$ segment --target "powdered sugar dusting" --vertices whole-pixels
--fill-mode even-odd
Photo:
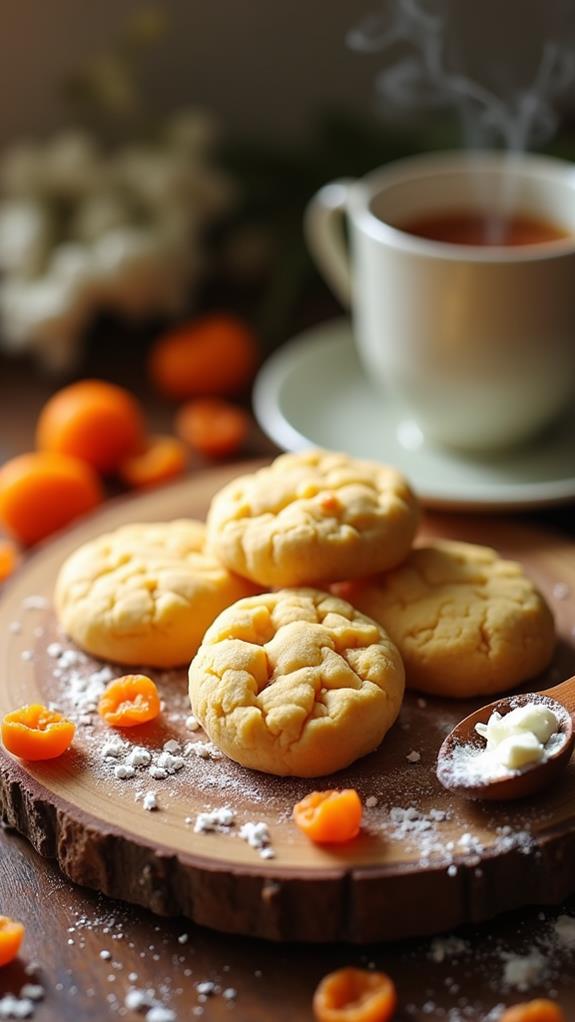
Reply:
[[[527,955],[518,955],[506,952],[503,954],[504,964],[502,983],[504,989],[514,989],[524,992],[529,990],[543,979],[546,966],[546,961],[542,953],[537,950],[533,950]]]
[[[105,683],[121,671],[95,662],[69,646],[61,636],[47,634],[43,653],[52,675],[46,698],[76,720],[83,769],[91,770],[108,793],[117,793],[133,806],[135,797],[143,812],[145,798],[153,795],[162,811],[153,820],[161,827],[176,792],[183,802],[190,793],[188,837],[203,814],[211,824],[197,829],[198,834],[216,834],[219,842],[245,840],[255,856],[274,853],[275,824],[285,826],[288,806],[319,783],[285,778],[279,783],[230,763],[208,740],[195,720],[191,724],[184,672],[151,672],[162,693],[165,709],[159,727],[135,734],[112,734],[97,717],[97,701]],[[479,874],[484,849],[538,855],[537,832],[547,822],[543,805],[511,807],[508,812],[487,809],[472,820],[455,805],[447,811],[434,779],[430,756],[407,760],[408,753],[420,751],[413,721],[418,712],[430,720],[438,744],[451,722],[449,715],[434,718],[428,702],[409,697],[399,727],[390,735],[389,748],[396,750],[385,774],[368,759],[346,772],[345,783],[357,787],[365,807],[365,839],[374,841],[376,849],[406,847],[416,866],[435,865],[456,877],[467,869],[471,878]],[[349,951],[355,962],[393,972],[394,958],[411,959],[417,980],[411,1000],[401,1006],[407,1018],[427,1018],[455,1022],[498,1019],[504,1005],[526,994],[552,994],[558,976],[568,976],[575,962],[575,919],[566,909],[555,919],[542,914],[541,922],[507,940],[489,938],[489,931],[449,935],[405,947],[369,949],[369,963],[363,951]],[[153,988],[148,977],[138,975],[138,959],[119,973],[115,1000],[109,1000],[111,1012],[137,1011],[143,1019],[153,1011],[152,1022],[200,1016],[209,997],[222,997],[218,1011],[232,1009],[238,989],[210,969],[194,973],[191,1000],[183,998],[177,983],[183,983],[182,975],[193,973],[196,932],[191,926],[185,942],[174,935],[174,969]],[[110,908],[98,923],[80,917],[71,928],[70,940],[82,948],[82,929],[98,928],[102,936],[96,947],[108,951],[97,963],[113,976],[114,955],[101,945],[130,935],[112,921],[126,918],[124,910]],[[471,973],[485,975],[480,1003],[466,995],[466,982]],[[148,968],[155,969],[158,949],[135,946],[134,956],[149,955]],[[23,615],[26,635],[21,639],[22,649],[30,645],[26,620],[37,621],[35,613]],[[8,996],[35,1002],[25,988]],[[263,823],[272,841],[258,847]],[[401,798],[390,801],[390,777]],[[115,777],[117,766],[133,772],[133,776]],[[265,952],[253,973],[265,971]],[[152,770],[160,772],[160,780],[152,782]],[[210,848],[214,837],[205,837]]]
[[[196,818],[193,829],[195,833],[211,833],[216,832],[225,833],[229,833],[235,821],[235,813],[229,807],[223,807],[207,812],[199,813]]]

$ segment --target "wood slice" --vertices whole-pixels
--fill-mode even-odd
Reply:
[[[164,914],[183,914],[215,929],[279,940],[363,942],[431,934],[529,904],[556,903],[575,890],[575,763],[556,787],[526,804],[480,807],[441,790],[434,776],[435,756],[443,738],[456,721],[482,702],[423,699],[408,694],[399,721],[378,751],[331,778],[318,781],[274,778],[244,769],[231,762],[187,756],[184,769],[162,781],[152,781],[144,769],[127,781],[114,778],[114,761],[102,761],[102,741],[111,733],[92,715],[79,724],[74,748],[54,763],[24,764],[0,752],[0,809],[6,821],[27,836],[38,851],[54,859],[69,879]],[[246,464],[203,472],[170,488],[112,503],[33,554],[7,590],[0,604],[0,715],[26,702],[53,702],[68,712],[71,692],[102,665],[88,659],[62,667],[51,643],[72,647],[60,634],[49,604],[59,564],[75,547],[95,535],[125,523],[205,515],[211,495]],[[560,639],[552,668],[532,689],[556,682],[575,672],[575,548],[566,538],[508,519],[436,517],[427,519],[422,532],[490,544],[523,563],[554,607]],[[352,786],[378,803],[365,810],[365,829],[358,841],[337,851],[312,846],[289,819],[294,802],[316,787]],[[186,731],[187,701],[185,671],[153,672],[166,705],[160,724],[150,725],[129,739],[158,753],[167,738],[202,743],[204,734]],[[237,822],[229,834],[194,833],[196,813],[224,806],[234,809]],[[265,859],[237,835],[241,823],[263,820],[269,826],[275,858]],[[157,812],[145,812],[137,792],[156,790],[160,807]],[[413,749],[422,755],[416,764],[405,758]]]

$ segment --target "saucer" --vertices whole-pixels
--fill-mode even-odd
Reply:
[[[528,445],[488,454],[463,453],[426,443],[415,423],[407,422],[404,409],[400,411],[392,395],[380,394],[367,380],[357,358],[350,321],[338,318],[295,337],[268,359],[258,375],[254,390],[254,411],[263,430],[281,447],[290,451],[319,446],[395,465],[407,475],[425,505],[452,510],[516,510],[548,506],[575,500],[575,405],[562,421]]]

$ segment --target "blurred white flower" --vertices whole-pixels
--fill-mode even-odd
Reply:
[[[84,195],[97,187],[101,187],[103,170],[101,158],[94,139],[86,133],[78,131],[70,131],[56,135],[46,146],[42,157],[44,178],[47,189],[57,195],[72,197]]]
[[[0,339],[7,348],[33,350],[48,366],[64,368],[72,362],[86,325],[101,306],[133,319],[179,312],[183,309],[204,265],[203,234],[205,225],[228,206],[234,191],[228,178],[211,163],[209,150],[215,137],[215,123],[204,111],[186,111],[171,119],[163,133],[163,144],[157,146],[127,145],[105,156],[91,135],[76,131],[59,134],[45,144],[12,146],[0,160],[0,270]]]
[[[180,210],[192,209],[197,222],[223,210],[228,204],[232,193],[229,179],[213,167],[198,160],[193,160],[178,152],[153,148],[131,147],[120,152],[115,163],[116,180],[119,185],[126,189],[152,211],[176,208]]]
[[[93,249],[96,272],[103,301],[112,308],[131,318],[159,312],[174,312],[183,300],[183,277],[180,262],[153,231],[134,228],[126,228],[112,231],[95,242]]]
[[[108,193],[103,191],[89,196],[81,201],[73,217],[71,232],[79,240],[90,242],[104,235],[109,231],[128,224],[132,221],[133,213],[131,206],[126,199],[112,193]]]
[[[86,303],[99,302],[101,295],[97,264],[92,247],[75,242],[63,242],[53,249],[47,269],[47,277],[67,284],[70,290],[70,295],[74,300]]]
[[[75,286],[66,280],[45,276],[34,280],[7,279],[0,283],[0,309],[6,336],[11,348],[31,347],[39,354],[43,362],[51,368],[58,369],[69,366],[78,346],[78,341],[86,322],[87,307],[76,292]]]
[[[52,228],[50,216],[46,206],[35,200],[17,199],[9,199],[0,203],[0,272],[13,273],[29,276],[39,273],[43,267],[49,250]]]
[[[186,198],[187,182],[187,172],[185,166],[171,153],[157,149],[133,146],[123,149],[115,160],[115,173],[117,182],[144,203],[153,208],[166,202],[181,203]]]

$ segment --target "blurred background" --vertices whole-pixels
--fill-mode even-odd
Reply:
[[[301,138],[317,113],[333,106],[349,111],[364,111],[371,98],[374,61],[359,62],[345,45],[345,36],[363,9],[355,0],[332,0],[329,5],[275,4],[260,0],[243,3],[224,0],[203,4],[182,0],[171,0],[156,7],[167,17],[163,43],[147,55],[141,77],[146,89],[146,110],[159,116],[183,104],[200,102],[212,110],[234,134],[247,133],[288,143]],[[0,46],[4,86],[0,100],[0,140],[4,143],[23,133],[44,132],[62,125],[63,112],[58,82],[109,46],[132,14],[151,9],[137,0],[125,0],[120,4],[108,0],[95,4],[79,4],[73,0],[53,0],[49,5],[27,0],[6,9]]]
[[[330,0],[330,4],[271,4],[263,0],[238,3],[233,0],[213,0],[208,4],[177,0],[151,5],[138,0],[100,0],[99,4],[81,5],[71,0],[51,0],[50,5],[40,5],[33,0],[24,0],[5,9],[0,49],[4,86],[0,100],[0,139],[4,144],[19,136],[59,129],[68,119],[61,88],[63,81],[112,48],[131,18],[155,11],[164,18],[162,42],[148,52],[140,67],[146,114],[161,116],[182,105],[200,103],[214,112],[232,135],[248,135],[288,145],[303,142],[320,116],[332,109],[362,119],[367,114],[392,114],[378,107],[373,78],[382,65],[382,56],[376,52],[361,59],[346,43],[348,33],[367,15],[393,6],[352,0]],[[445,12],[451,49],[474,75],[496,82],[507,76],[512,87],[525,78],[539,59],[543,36],[558,28],[565,39],[570,3],[529,0],[482,1],[465,0],[437,3],[421,0],[421,10]]]
[[[338,304],[315,272],[303,241],[302,216],[307,201],[324,182],[340,176],[357,176],[401,155],[465,145],[548,150],[570,159],[575,153],[573,125],[575,66],[575,13],[567,0],[482,0],[385,0],[364,6],[353,0],[331,0],[329,5],[251,3],[128,0],[84,5],[70,0],[22,0],[4,10],[0,54],[3,77],[0,116],[0,458],[30,448],[38,409],[53,391],[72,380],[92,375],[132,387],[147,404],[153,425],[166,427],[177,401],[207,396],[233,400],[248,409],[252,377],[266,355],[303,328],[339,313]],[[180,344],[211,351],[204,361],[225,363],[229,352],[243,351],[235,382],[215,382],[208,372],[200,385],[169,389],[151,355],[174,330],[185,332]],[[180,373],[179,356],[167,355],[170,371]],[[238,328],[251,334],[247,347],[235,337]],[[216,334],[223,347],[209,348]]]
[[[445,99],[413,65],[430,61],[439,21],[443,65],[452,74],[466,75],[508,107],[538,79],[546,40],[559,41],[566,53],[572,41],[572,12],[563,0],[508,0],[504,6],[491,0],[389,0],[364,7],[351,0],[334,0],[328,5],[213,2],[205,6],[182,0],[156,4],[133,0],[80,5],[70,0],[53,0],[48,6],[26,0],[5,10],[0,48],[4,87],[0,96],[0,271],[0,337],[3,350],[61,374],[76,371],[93,350],[93,326],[102,313],[119,315],[125,325],[175,318],[212,305],[232,306],[252,318],[265,353],[306,322],[322,318],[336,307],[314,272],[302,242],[301,217],[306,201],[323,182],[341,175],[357,175],[402,154],[465,144],[543,147],[571,155],[572,66],[566,61],[551,73],[565,80],[551,84],[544,111],[529,108],[528,123],[513,139],[479,128],[477,103]],[[160,281],[155,262],[169,263],[171,282]],[[144,332],[139,339],[126,331],[123,344],[148,343]],[[87,245],[96,250],[97,267],[87,265]]]

